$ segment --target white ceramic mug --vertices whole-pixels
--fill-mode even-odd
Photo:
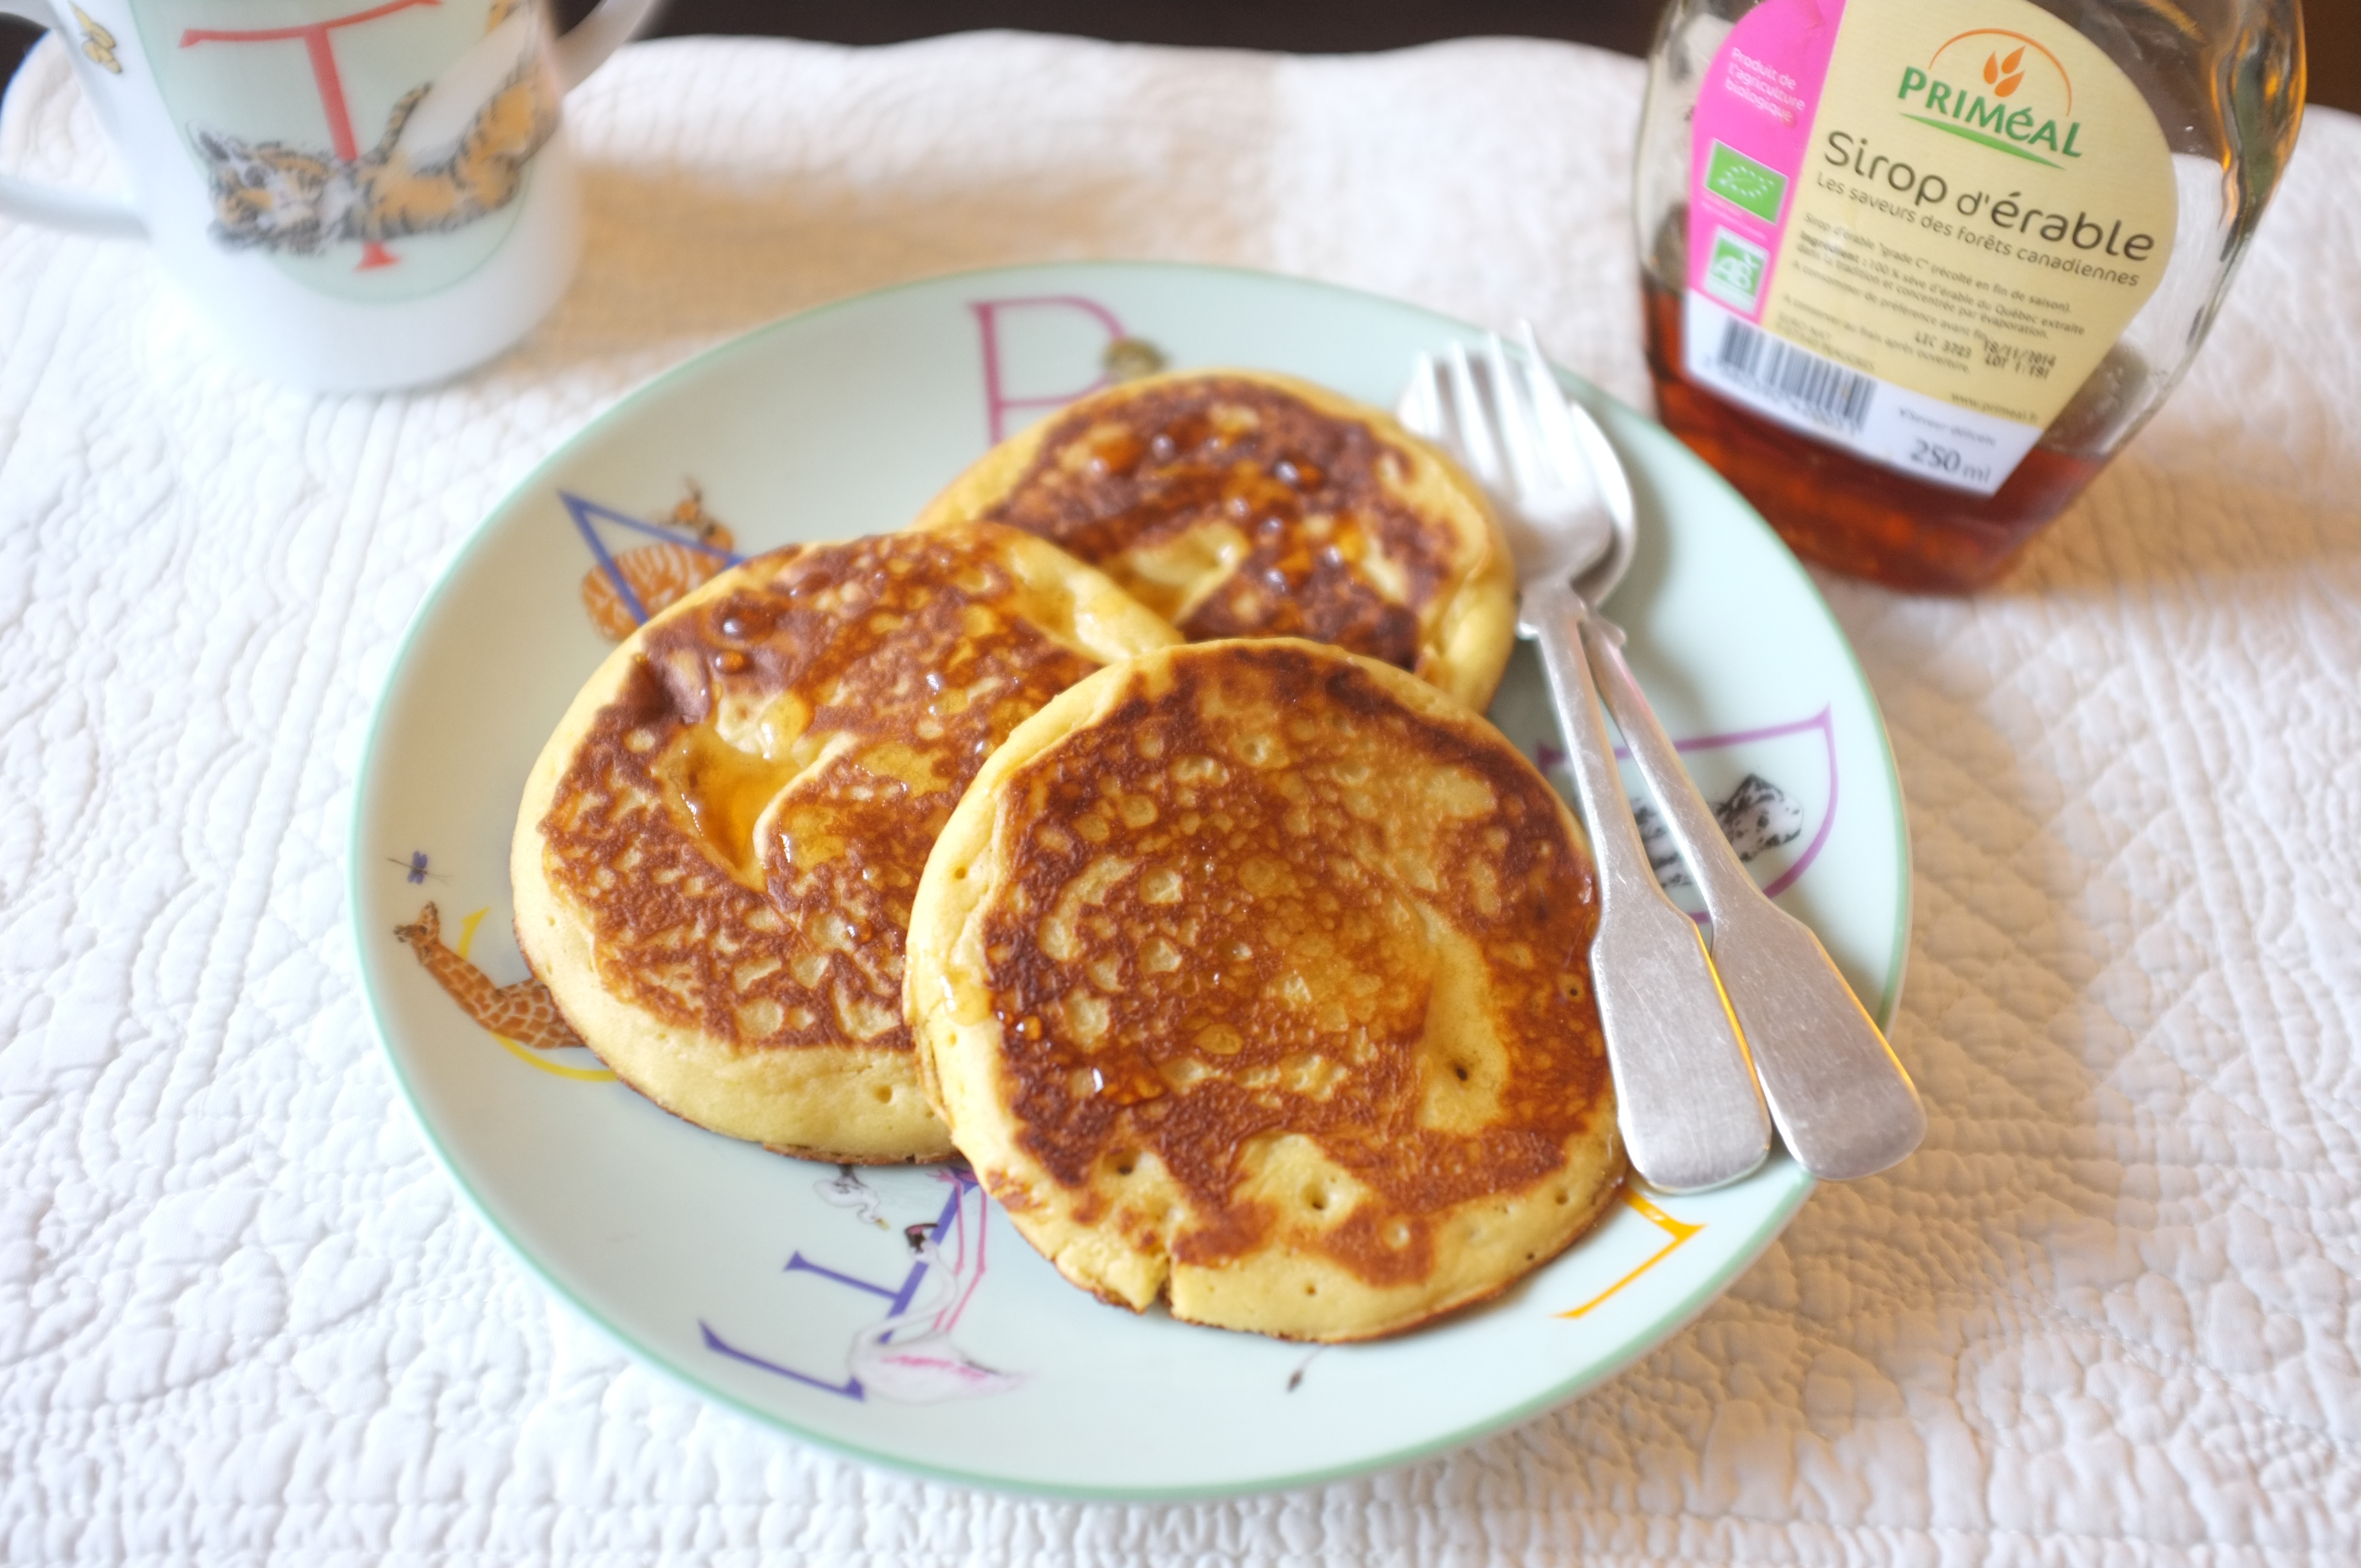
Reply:
[[[552,38],[544,0],[0,0],[0,9],[59,31],[130,182],[128,203],[0,178],[0,213],[79,232],[148,240],[169,275],[237,355],[277,380],[315,389],[381,389],[436,381],[489,358],[529,333],[566,291],[581,248],[578,180],[560,124],[559,99],[647,20],[656,0],[607,0],[563,38]]]

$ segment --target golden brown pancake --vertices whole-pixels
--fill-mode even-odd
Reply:
[[[945,1130],[920,1091],[902,1009],[903,944],[911,897],[933,838],[986,754],[1040,705],[1104,663],[1177,641],[1177,633],[1100,575],[1034,537],[982,525],[781,550],[732,568],[655,618],[613,652],[577,697],[533,769],[521,805],[511,864],[520,946],[577,1032],[626,1082],[692,1123],[788,1152],[850,1163],[935,1159],[951,1153]]]
[[[1411,671],[1479,711],[1490,702],[1514,637],[1515,583],[1510,552],[1479,488],[1449,459],[1381,412],[1311,384],[1261,371],[1174,372],[1123,383],[1086,398],[994,449],[921,513],[917,527],[983,517],[1045,536],[1104,572],[1194,640],[1285,634],[1328,642]]]
[[[1395,668],[1300,640],[1239,640],[1155,652],[1083,680],[1026,722],[986,763],[935,845],[911,916],[906,995],[928,1085],[960,1148],[1022,1234],[1075,1283],[1137,1310],[1163,1295],[1176,1318],[1296,1339],[1341,1341],[1390,1334],[1498,1291],[1568,1245],[1601,1211],[1622,1170],[1615,1110],[1587,970],[1597,902],[1586,839],[1552,787],[1489,723]]]

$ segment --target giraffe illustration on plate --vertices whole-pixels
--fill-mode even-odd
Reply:
[[[542,1050],[584,1045],[559,1013],[545,986],[535,977],[498,987],[478,967],[442,940],[438,906],[429,901],[414,923],[395,927],[394,936],[412,948],[427,971],[474,1021],[496,1036]]]

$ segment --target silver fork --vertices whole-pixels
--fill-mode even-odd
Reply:
[[[1758,1168],[1769,1152],[1770,1124],[1739,1031],[1695,922],[1664,895],[1631,814],[1578,637],[1589,609],[1575,583],[1603,597],[1629,562],[1629,485],[1613,494],[1587,482],[1582,434],[1561,394],[1538,399],[1539,416],[1497,414],[1490,404],[1519,408],[1505,351],[1495,337],[1486,364],[1497,399],[1487,399],[1464,346],[1449,352],[1447,377],[1423,356],[1400,408],[1406,424],[1453,449],[1499,503],[1521,580],[1519,632],[1537,642],[1572,763],[1599,878],[1599,926],[1590,952],[1592,983],[1617,1092],[1619,1126],[1633,1168],[1650,1185],[1672,1193],[1725,1185]],[[1599,466],[1611,487],[1622,471]]]
[[[1575,625],[1589,666],[1707,905],[1712,923],[1711,958],[1724,992],[1736,1014],[1771,1113],[1792,1156],[1817,1177],[1847,1180],[1886,1168],[1912,1152],[1925,1135],[1925,1112],[1906,1073],[1810,929],[1764,897],[1720,830],[1622,656],[1623,632],[1600,615],[1584,614]],[[1585,411],[1568,406],[1527,325],[1521,374],[1496,336],[1488,348],[1498,447],[1508,455],[1504,471],[1519,494],[1532,485],[1566,488],[1574,474],[1563,463],[1576,449],[1593,474],[1620,473],[1620,459]],[[1572,445],[1553,426],[1560,414],[1572,421],[1580,439]]]

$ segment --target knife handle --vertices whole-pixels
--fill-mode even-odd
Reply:
[[[1792,1156],[1817,1178],[1848,1180],[1885,1169],[1916,1149],[1926,1131],[1925,1112],[1909,1077],[1811,930],[1764,896],[1722,832],[1718,819],[1695,785],[1622,656],[1620,630],[1593,615],[1579,628],[1583,645],[1606,702],[1703,896],[1712,921],[1711,957],[1746,1038],[1770,1113]]]

